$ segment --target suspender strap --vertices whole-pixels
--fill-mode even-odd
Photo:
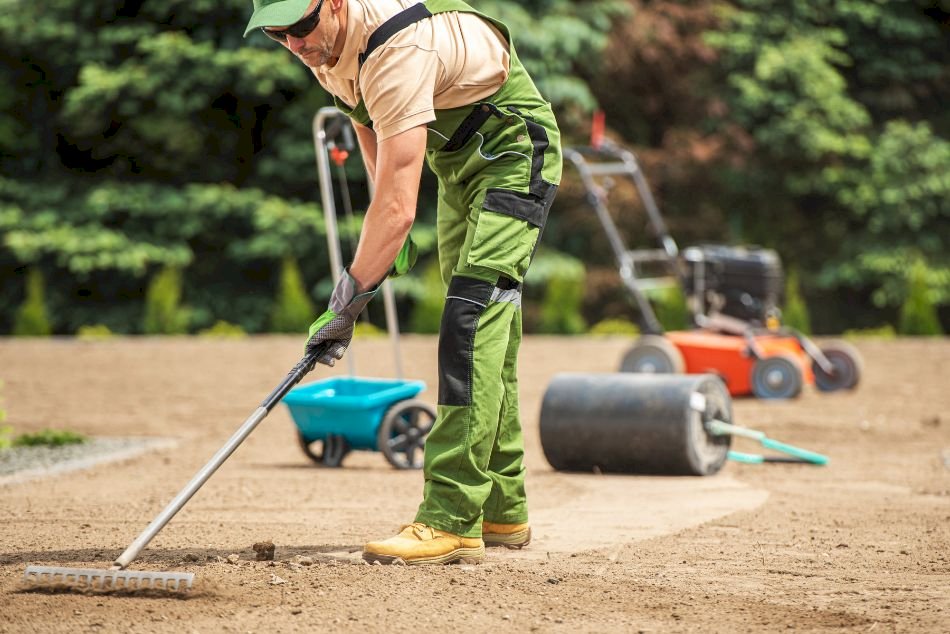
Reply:
[[[400,31],[409,26],[432,16],[432,14],[424,4],[420,2],[394,15],[376,29],[369,38],[366,49],[357,57],[361,68],[366,59],[378,48]]]
[[[442,149],[442,151],[451,152],[461,149],[472,137],[488,119],[492,115],[499,117],[503,116],[501,112],[494,104],[488,103],[479,103],[474,106],[472,111],[462,122]]]

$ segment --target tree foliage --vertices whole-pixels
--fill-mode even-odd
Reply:
[[[520,3],[486,0],[475,7],[510,24],[520,56],[544,94],[554,102],[566,141],[586,138],[585,114],[596,105],[606,110],[613,136],[636,149],[672,232],[682,245],[706,241],[750,242],[778,248],[787,267],[797,268],[816,332],[893,323],[906,296],[907,271],[924,260],[930,298],[945,312],[950,300],[950,35],[948,6],[928,0],[530,0]],[[169,0],[163,3],[0,0],[0,307],[0,333],[9,333],[27,292],[25,268],[42,272],[54,332],[74,333],[83,325],[101,324],[117,334],[142,331],[147,281],[167,266],[183,271],[182,301],[190,307],[190,329],[205,330],[223,318],[250,333],[269,329],[284,258],[302,263],[302,287],[314,298],[328,287],[329,268],[315,178],[311,123],[315,110],[331,103],[305,68],[260,33],[240,37],[251,9],[249,0]],[[588,323],[632,314],[605,240],[569,168],[545,232],[544,243],[587,267],[583,314]],[[655,246],[634,192],[616,188],[617,221],[635,246]],[[434,179],[425,177],[414,235],[432,236],[436,193]],[[527,327],[539,323],[542,294],[532,291],[530,279],[552,280],[531,270],[525,311]],[[417,274],[396,284],[414,302],[431,292]],[[346,171],[356,187],[362,183],[358,160],[351,160]],[[366,194],[354,195],[355,208],[365,208]]]
[[[317,199],[311,123],[315,111],[331,102],[304,66],[261,34],[241,35],[252,8],[249,0],[171,0],[161,3],[0,0],[0,86],[0,268],[0,306],[17,306],[26,290],[16,270],[27,265],[46,274],[50,304],[57,306],[56,332],[73,333],[85,324],[102,324],[115,332],[137,332],[143,321],[145,281],[165,266],[184,270],[183,298],[192,309],[192,328],[203,330],[223,318],[252,333],[268,329],[282,264],[288,256],[305,263],[301,282],[309,292],[330,276],[320,206],[305,201]],[[593,102],[573,66],[591,63],[590,50],[604,44],[610,21],[622,4],[616,0],[536,0],[525,5],[488,1],[478,8],[513,21],[520,50],[539,83],[563,104],[575,101],[589,108]],[[433,218],[435,190],[428,180],[415,233],[425,234]],[[14,312],[0,310],[0,332],[10,332]]]
[[[934,297],[945,306],[950,210],[946,193],[950,178],[945,156],[950,126],[950,34],[946,26],[950,12],[945,6],[927,1],[863,0],[784,2],[780,0],[630,0],[634,17],[615,26],[602,75],[592,77],[595,94],[607,113],[609,126],[636,149],[672,231],[682,245],[704,240],[754,243],[778,248],[786,264],[800,270],[816,329],[824,332],[892,320],[903,298],[906,269],[922,255],[926,260]],[[636,197],[617,201],[621,219],[643,215]]]

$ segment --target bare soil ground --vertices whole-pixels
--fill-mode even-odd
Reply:
[[[1,395],[11,424],[21,431],[59,425],[93,435],[141,435],[179,438],[178,448],[71,474],[0,488],[0,632],[307,631],[700,632],[781,631],[949,632],[950,615],[950,339],[860,343],[866,362],[864,379],[857,392],[826,395],[811,390],[793,402],[736,401],[735,420],[779,439],[831,455],[829,467],[730,464],[714,478],[673,478],[554,473],[543,458],[537,432],[541,398],[550,379],[558,371],[612,371],[627,343],[619,339],[527,338],[522,350],[521,385],[535,542],[525,551],[490,550],[484,565],[423,568],[365,566],[358,557],[363,542],[388,535],[411,519],[421,495],[422,473],[393,471],[378,452],[352,454],[341,469],[317,469],[300,453],[290,417],[282,407],[274,412],[132,566],[196,572],[197,589],[186,598],[22,592],[19,580],[27,564],[106,567],[260,402],[300,355],[299,337],[258,337],[246,340],[122,339],[101,342],[0,340]],[[409,336],[402,344],[407,374],[427,381],[426,401],[436,399],[435,339]],[[390,376],[394,368],[385,339],[360,342],[355,351],[360,375]],[[276,564],[254,561],[253,544],[269,539],[277,545]],[[337,370],[316,370],[315,378],[345,371],[345,362]],[[737,448],[755,452],[759,447],[737,441]]]

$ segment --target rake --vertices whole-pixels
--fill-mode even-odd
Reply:
[[[28,566],[22,579],[31,588],[48,587],[73,587],[97,590],[140,590],[151,589],[175,591],[185,591],[193,587],[194,573],[142,571],[131,571],[126,568],[228,458],[291,389],[307,374],[313,369],[318,359],[324,355],[330,347],[326,344],[313,350],[303,357],[251,415],[178,494],[151,522],[114,562],[110,569],[93,569],[43,566]]]

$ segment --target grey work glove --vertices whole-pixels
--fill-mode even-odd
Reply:
[[[329,342],[330,346],[326,353],[318,359],[319,362],[329,366],[335,365],[335,361],[341,359],[352,339],[354,325],[359,315],[378,290],[378,285],[372,289],[360,294],[356,294],[356,283],[347,270],[344,270],[332,294],[327,311],[314,321],[309,330],[309,338],[306,345],[306,353],[309,354],[316,346]]]

